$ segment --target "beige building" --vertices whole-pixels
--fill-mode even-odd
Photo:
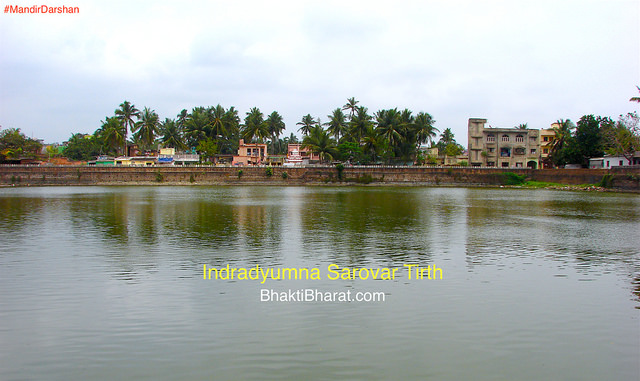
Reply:
[[[539,130],[531,129],[501,128],[486,128],[487,119],[470,118],[468,124],[468,142],[469,162],[470,166],[479,166],[509,168],[523,168],[527,167],[536,169],[540,167],[540,151]]]
[[[232,165],[252,165],[265,164],[268,157],[267,150],[267,145],[260,143],[245,143],[243,139],[239,139],[239,146],[237,155],[234,155]]]

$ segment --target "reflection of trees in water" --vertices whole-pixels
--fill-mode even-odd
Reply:
[[[224,265],[231,262],[245,261],[267,265],[280,256],[282,213],[279,207],[260,204],[244,203],[240,200],[230,199],[213,200],[193,199],[195,200],[182,201],[168,205],[163,214],[164,231],[169,239],[174,245],[186,247],[195,255],[194,259],[201,264],[205,261],[211,266]]]
[[[613,271],[629,276],[635,289],[639,288],[633,275],[639,273],[640,239],[634,232],[640,229],[640,211],[637,199],[626,195],[614,194],[609,195],[560,192],[522,191],[513,198],[491,199],[486,191],[483,196],[471,200],[467,211],[468,231],[466,249],[467,264],[470,268],[476,266],[498,266],[510,257],[531,258],[549,260],[570,267],[580,274],[589,277],[598,276],[603,273]]]
[[[302,243],[305,259],[317,259],[318,253],[327,253],[330,261],[346,266],[362,266],[373,263],[385,263],[399,266],[408,261],[426,261],[429,253],[428,221],[424,221],[424,213],[421,212],[419,196],[411,190],[369,189],[343,189],[326,192],[322,191],[305,193],[301,207]]]
[[[31,224],[34,221],[38,221],[44,212],[45,202],[44,198],[36,197],[31,198],[23,197],[0,197],[0,228],[3,232],[10,233],[9,237],[17,238],[25,235],[22,233],[30,227],[24,224],[28,222]]]

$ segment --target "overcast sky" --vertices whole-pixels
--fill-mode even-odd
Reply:
[[[141,109],[146,106],[156,110],[161,118],[173,118],[183,109],[212,105],[235,106],[243,119],[250,107],[259,107],[265,116],[275,110],[284,116],[288,133],[298,131],[295,123],[308,113],[327,122],[327,115],[353,96],[372,113],[380,109],[396,107],[431,113],[440,131],[451,127],[458,141],[466,146],[467,118],[485,117],[493,127],[511,127],[524,122],[531,128],[546,128],[559,118],[575,120],[586,114],[616,117],[639,108],[628,99],[639,94],[635,86],[640,84],[640,4],[637,0],[555,1],[275,1],[101,1],[71,0],[62,2],[45,0],[42,4],[79,6],[79,15],[30,14],[0,14],[0,124],[4,128],[20,128],[25,134],[51,142],[63,142],[74,132],[92,133],[126,99]],[[11,4],[29,6],[37,2],[14,0]]]

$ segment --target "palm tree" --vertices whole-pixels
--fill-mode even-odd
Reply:
[[[449,144],[454,143],[455,141],[454,135],[450,128],[447,128],[442,132],[440,140],[445,146]]]
[[[560,119],[555,124],[553,128],[554,134],[554,138],[550,152],[550,156],[552,157],[558,153],[565,145],[568,140],[571,136],[574,125],[570,120],[566,120]]]
[[[328,132],[323,129],[320,125],[316,125],[310,128],[309,134],[304,137],[302,143],[304,148],[308,148],[319,155],[321,161],[330,160],[337,155],[336,146],[335,141],[330,136]]]
[[[184,149],[185,147],[180,127],[176,121],[172,119],[166,118],[165,121],[160,123],[160,134],[163,136],[159,139],[166,147],[173,148],[180,150]]]
[[[263,139],[269,136],[269,132],[262,113],[257,107],[253,107],[250,111],[246,113],[242,134],[243,139],[248,143],[251,143],[256,137],[258,141],[263,141]]]
[[[135,124],[132,132],[135,132],[134,138],[140,141],[141,144],[144,148],[149,149],[155,141],[155,138],[158,134],[159,116],[155,111],[145,107],[140,117],[140,121]]]
[[[629,101],[640,103],[640,97],[633,97],[629,99],[631,100]],[[639,92],[640,92],[640,86],[636,86]]]
[[[514,128],[519,129],[525,130],[529,128],[528,127],[527,123],[522,123],[524,124],[520,124]]]
[[[279,136],[286,127],[282,117],[277,111],[273,111],[267,118],[266,121],[267,129],[272,142],[272,146],[277,141]]]
[[[179,129],[184,129],[185,127],[186,121],[189,116],[188,110],[184,109],[177,115],[177,125]]]
[[[126,149],[126,142],[128,134],[129,129],[133,130],[135,123],[133,119],[134,116],[138,118],[140,117],[140,111],[132,104],[126,100],[121,104],[120,103],[120,108],[115,110],[115,114],[118,119],[124,128],[124,139],[123,143],[124,151],[123,151],[125,156],[127,154]]]
[[[437,135],[438,129],[434,127],[435,121],[430,114],[421,112],[414,118],[414,127],[416,135],[416,149],[422,144],[431,144]]]
[[[357,107],[356,112],[354,116],[350,121],[349,126],[349,133],[355,142],[360,142],[361,138],[365,135],[369,128],[373,128],[373,118],[368,113],[368,109],[365,107]]]
[[[335,137],[338,142],[342,136],[346,133],[347,127],[346,118],[341,108],[336,108],[331,115],[326,116],[329,118],[329,122],[323,124],[328,127],[327,131]]]
[[[371,161],[374,162],[378,159],[378,153],[383,145],[381,138],[376,132],[372,124],[368,124],[363,132],[361,137],[363,153],[367,154],[368,152]]]
[[[195,107],[185,120],[185,134],[188,140],[189,147],[194,147],[198,145],[199,141],[204,140],[209,136],[210,126],[210,122],[206,110],[202,107]]]
[[[308,135],[313,127],[317,126],[318,122],[309,114],[308,114],[303,117],[302,118],[300,122],[296,123],[296,125],[300,125],[301,126],[298,130],[302,132],[304,135]]]
[[[376,122],[376,130],[377,134],[387,141],[390,146],[395,146],[401,138],[401,134],[403,126],[401,122],[400,114],[395,107],[394,109],[382,110],[378,111],[375,116]]]
[[[207,110],[211,125],[211,137],[216,140],[226,135],[230,126],[226,117],[226,112],[224,108],[219,103],[216,107],[212,107]]]
[[[342,107],[342,110],[350,110],[350,120],[352,120],[357,110],[357,105],[360,101],[356,101],[354,97],[352,97],[347,99],[347,103]]]
[[[125,142],[125,129],[122,124],[120,119],[117,117],[106,117],[101,126],[96,132],[96,135],[104,142],[106,151],[109,152],[113,152],[117,154],[119,148],[123,147],[123,142]]]

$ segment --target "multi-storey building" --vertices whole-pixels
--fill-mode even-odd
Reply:
[[[556,123],[552,123],[550,129],[540,129],[540,150],[541,164],[545,167],[552,167],[552,163],[550,162],[549,158],[554,142],[555,136],[555,132],[553,128],[560,126]]]
[[[487,119],[470,118],[468,124],[468,140],[469,162],[471,166],[479,166],[512,168],[540,168],[540,151],[539,130],[531,129],[505,128],[486,128]]]

